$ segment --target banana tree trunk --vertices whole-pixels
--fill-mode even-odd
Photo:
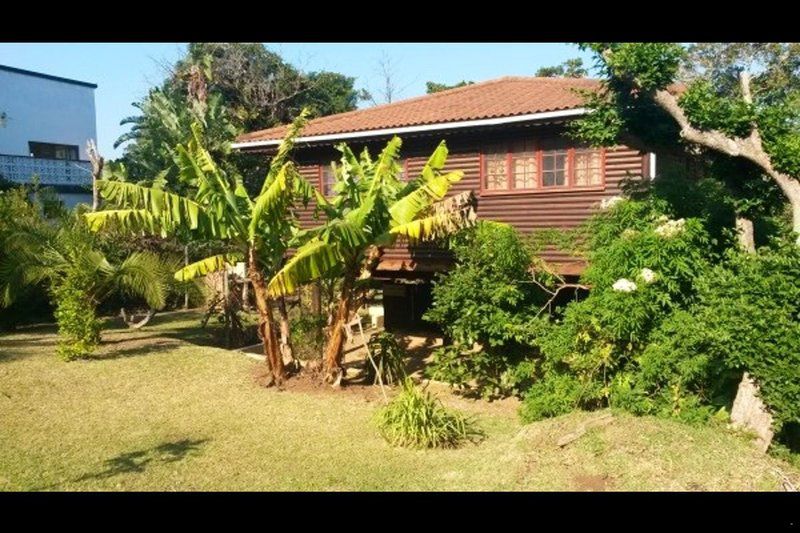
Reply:
[[[280,329],[280,348],[283,359],[284,365],[290,365],[295,366],[296,362],[291,341],[289,318],[285,300],[285,297],[281,296],[277,301],[278,305]]]
[[[276,326],[273,319],[271,305],[272,303],[267,290],[267,283],[255,259],[252,249],[249,255],[248,265],[249,275],[253,285],[253,290],[257,308],[259,313],[259,330],[261,334],[266,362],[271,374],[272,385],[280,386],[285,379],[285,370],[282,357],[280,352]]]
[[[345,326],[348,321],[354,296],[353,292],[354,284],[357,273],[355,268],[351,267],[346,270],[343,280],[340,298],[330,328],[330,334],[324,356],[324,381],[335,386],[339,385],[343,376],[342,360],[344,343],[346,338],[345,333]]]

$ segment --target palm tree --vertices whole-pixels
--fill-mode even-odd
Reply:
[[[192,124],[192,139],[184,145],[179,143],[175,150],[180,179],[194,191],[192,198],[157,188],[119,181],[99,180],[98,185],[104,198],[120,208],[85,214],[92,230],[113,226],[135,232],[166,235],[189,231],[196,239],[221,242],[228,251],[189,264],[175,273],[175,279],[183,281],[224,269],[238,261],[246,261],[259,315],[259,329],[264,345],[265,356],[274,384],[280,385],[286,377],[272,312],[273,299],[267,292],[267,276],[280,268],[291,236],[296,227],[291,208],[297,200],[307,201],[316,190],[299,175],[288,155],[301,128],[305,124],[307,113],[303,112],[294,122],[274,157],[260,192],[255,198],[250,198],[238,174],[222,170],[202,145],[200,125]]]
[[[69,358],[87,355],[100,339],[100,325],[96,318],[96,308],[102,302],[113,294],[144,298],[151,307],[159,308],[164,305],[166,287],[161,259],[155,254],[147,252],[135,252],[117,264],[112,264],[100,250],[82,218],[71,213],[54,222],[38,214],[10,222],[4,233],[2,243],[5,254],[0,262],[0,306],[7,307],[16,301],[27,288],[38,285],[45,285],[54,301],[61,340],[59,350]],[[71,311],[85,316],[68,316],[67,306],[77,306]]]
[[[473,222],[476,217],[469,201],[442,201],[452,185],[462,178],[462,171],[442,172],[449,152],[443,140],[430,157],[419,176],[407,183],[400,180],[397,159],[401,141],[397,136],[389,141],[377,160],[373,161],[366,149],[358,159],[344,143],[337,148],[342,152],[341,165],[334,165],[335,182],[333,199],[327,200],[318,195],[318,205],[328,218],[323,225],[299,233],[296,240],[299,245],[296,253],[269,282],[269,295],[278,296],[293,292],[298,286],[324,277],[337,276],[342,278],[340,298],[334,315],[324,356],[324,378],[327,383],[338,384],[343,376],[341,365],[344,340],[344,327],[362,294],[365,283],[380,256],[380,247],[391,245],[397,237],[404,236],[413,241],[429,240],[445,236]]]

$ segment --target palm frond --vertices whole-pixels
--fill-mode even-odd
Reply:
[[[394,136],[387,144],[381,153],[378,159],[370,187],[370,193],[381,187],[386,178],[393,176],[393,171],[402,143],[400,137]]]
[[[453,184],[461,180],[463,176],[463,171],[455,171],[441,175],[433,175],[427,179],[423,179],[417,188],[396,201],[390,208],[390,214],[394,224],[404,224],[411,221],[434,203],[442,200]]]
[[[389,231],[390,235],[407,237],[412,242],[432,240],[450,235],[461,229],[475,224],[477,217],[474,208],[474,197],[470,190],[436,203],[431,206],[431,215],[415,219],[405,223],[396,225]]]
[[[157,310],[164,306],[167,292],[166,276],[168,275],[159,255],[149,252],[134,252],[119,265],[115,267],[107,263],[104,258],[98,265],[104,273],[103,293],[115,292],[124,296],[143,297],[149,306]]]
[[[214,236],[225,229],[206,213],[206,209],[197,202],[176,194],[152,187],[146,187],[132,183],[106,180],[97,180],[98,187],[103,197],[111,203],[132,210],[145,210],[155,219],[164,231],[171,232],[180,227],[186,227],[192,230],[198,230],[207,235]],[[128,215],[133,223],[134,215]]]
[[[307,243],[298,249],[295,254],[269,282],[268,291],[271,296],[278,296],[288,294],[296,290],[300,285],[320,278],[337,267],[344,259],[337,244],[331,244],[316,239]]]
[[[295,142],[301,131],[305,126],[310,112],[307,108],[303,108],[301,112],[289,126],[287,132],[277,150],[270,163],[270,167],[261,189],[260,195],[264,193],[271,185],[274,180],[287,161],[290,153],[294,147]]]
[[[292,163],[286,163],[280,170],[275,178],[270,185],[255,199],[248,231],[249,240],[252,242],[256,235],[260,224],[266,221],[274,221],[275,219],[285,217],[285,208],[290,202],[293,195],[288,183],[288,175],[293,169]]]
[[[187,265],[174,273],[174,279],[178,281],[188,281],[205,275],[209,273],[223,270],[228,265],[232,265],[241,260],[243,256],[240,254],[220,254],[211,256]]]
[[[109,227],[117,227],[130,232],[141,232],[149,234],[161,234],[162,230],[156,218],[147,209],[117,209],[92,212],[83,215],[90,230],[96,232]]]

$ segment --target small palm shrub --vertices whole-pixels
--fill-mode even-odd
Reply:
[[[457,412],[446,409],[439,400],[424,389],[418,388],[410,378],[404,378],[402,391],[387,405],[380,410],[377,415],[378,426],[381,434],[387,442],[394,446],[422,449],[427,448],[455,448],[467,441],[476,441],[483,437],[484,433],[476,424],[474,419]]]
[[[376,384],[394,385],[406,377],[403,350],[396,338],[393,334],[385,331],[372,335],[368,343],[368,353],[364,363],[365,381]]]

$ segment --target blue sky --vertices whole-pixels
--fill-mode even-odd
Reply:
[[[271,50],[279,53],[288,61],[304,71],[331,70],[355,77],[357,88],[365,88],[377,95],[381,79],[378,63],[383,58],[388,58],[392,65],[398,90],[397,99],[424,94],[426,80],[452,84],[463,79],[481,81],[506,75],[532,75],[539,67],[557,64],[569,58],[579,56],[587,63],[589,58],[573,45],[556,43],[349,43],[266,43]],[[144,96],[149,88],[161,82],[166,74],[164,67],[182,56],[186,45],[177,43],[70,43],[24,44],[0,43],[0,64],[97,83],[96,99],[98,142],[101,153],[107,157],[119,157],[122,149],[113,150],[113,142],[128,128],[119,125],[120,120],[136,111],[130,104]]]

